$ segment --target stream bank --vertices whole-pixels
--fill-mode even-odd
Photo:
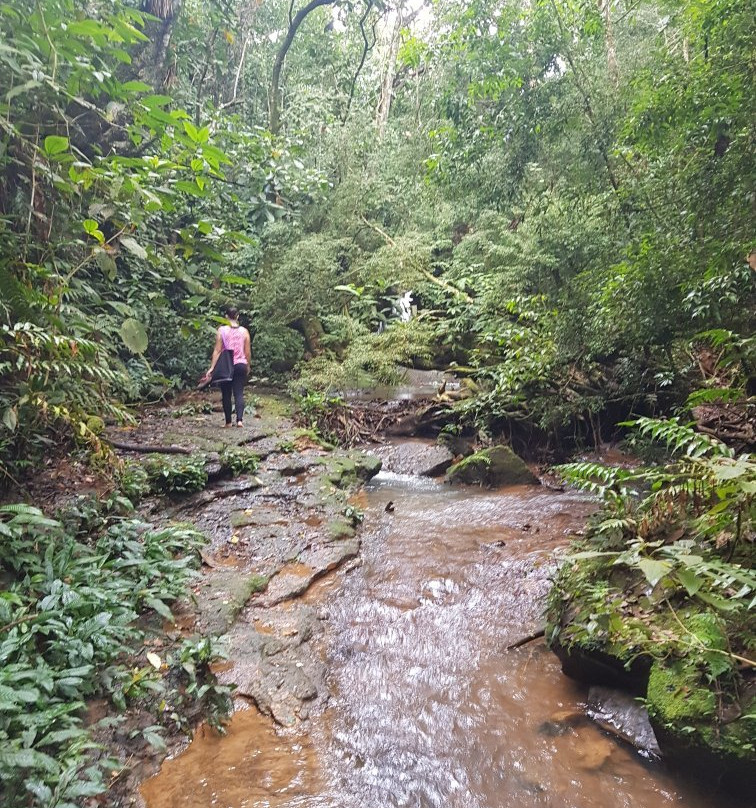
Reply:
[[[147,409],[136,427],[110,428],[106,434],[125,463],[121,483],[143,494],[139,507],[141,518],[155,525],[191,523],[205,535],[200,573],[191,586],[190,596],[173,606],[175,622],[150,626],[144,651],[160,661],[185,639],[212,638],[213,647],[224,648],[230,662],[210,666],[220,686],[231,685],[238,705],[248,704],[283,728],[303,721],[326,701],[325,665],[309,644],[321,624],[316,609],[301,599],[316,580],[335,569],[358,562],[361,509],[351,501],[362,485],[380,470],[381,460],[362,451],[333,449],[294,422],[291,400],[270,391],[255,391],[244,429],[223,428],[215,394],[210,391],[185,397],[170,406]],[[99,733],[98,740],[122,761],[109,796],[111,805],[135,804],[138,783],[156,772],[166,752],[175,753],[185,744],[180,733],[167,731],[167,751],[149,747],[139,735],[140,726],[158,721],[170,724],[171,704],[164,704],[158,716],[130,715],[125,728]],[[199,735],[216,731],[202,727]]]

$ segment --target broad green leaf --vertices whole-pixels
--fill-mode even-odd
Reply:
[[[44,141],[44,151],[49,156],[54,156],[67,150],[69,145],[69,141],[67,137],[52,135],[48,135]]]
[[[158,598],[152,597],[147,597],[144,601],[146,606],[151,608],[160,615],[171,622],[175,622],[175,619],[169,607],[163,601]]]
[[[128,81],[121,85],[122,89],[128,92],[148,92],[152,90],[151,86],[141,81],[134,80],[132,81]]]
[[[145,351],[148,345],[148,337],[143,324],[132,318],[128,318],[122,325],[120,331],[121,338],[126,346],[132,353],[141,354]]]
[[[120,239],[120,244],[137,257],[143,260],[146,260],[148,256],[144,247],[133,238],[129,236],[122,236]]]
[[[206,193],[196,182],[192,182],[181,180],[174,182],[174,188],[180,191],[196,196],[201,197],[206,195]]]
[[[90,219],[85,219],[83,223],[83,227],[86,233],[96,239],[100,244],[104,244],[105,239],[104,235],[100,229],[96,220]]]
[[[106,277],[111,281],[115,279],[117,271],[117,264],[113,257],[103,249],[95,251],[95,261]]]
[[[707,592],[697,591],[696,596],[710,605],[722,611],[728,612],[736,610],[739,606],[738,602],[734,602]]]
[[[143,738],[155,749],[161,752],[165,752],[167,748],[164,740],[157,732],[149,730],[144,730],[142,734]]]
[[[225,274],[220,277],[220,281],[227,283],[237,285],[254,285],[254,281],[244,277],[232,274]]]
[[[60,767],[55,759],[45,754],[32,749],[25,749],[13,750],[7,749],[0,751],[0,766],[10,770],[15,768],[20,769],[40,769],[51,774],[58,774]]]
[[[9,407],[4,411],[2,420],[7,429],[12,432],[16,429],[18,421],[17,414],[15,407]]]
[[[186,133],[190,138],[195,143],[199,141],[199,131],[195,125],[189,121],[183,121],[183,127]]]
[[[165,95],[151,95],[140,99],[142,103],[151,108],[166,106],[172,102],[172,97]]]
[[[105,27],[100,23],[91,19],[76,21],[67,24],[66,32],[77,36],[100,37],[106,33]]]
[[[675,574],[677,578],[686,590],[689,596],[695,595],[699,590],[704,582],[703,579],[692,570],[687,568],[682,568],[677,570]]]
[[[649,558],[643,558],[638,561],[638,566],[644,574],[649,584],[653,587],[666,575],[672,570],[672,565],[668,562],[658,560]]]

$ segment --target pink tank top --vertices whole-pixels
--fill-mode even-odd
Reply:
[[[221,326],[219,330],[222,338],[224,349],[233,351],[233,360],[234,364],[247,364],[247,360],[244,348],[244,342],[245,330],[241,327]]]

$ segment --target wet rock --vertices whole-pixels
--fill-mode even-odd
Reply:
[[[454,456],[448,448],[418,440],[403,442],[397,445],[382,447],[378,450],[384,462],[384,469],[397,473],[433,477],[443,475],[452,463]]]
[[[265,593],[255,601],[259,606],[270,607],[302,595],[316,579],[338,567],[346,561],[357,557],[359,550],[359,543],[355,538],[342,541],[335,541],[321,547],[309,548],[299,555],[300,562],[285,566],[271,580]]]
[[[352,523],[344,517],[336,517],[327,523],[327,529],[330,539],[337,541],[354,537],[356,531]]]
[[[463,456],[468,456],[474,452],[474,443],[472,438],[447,432],[442,432],[438,438],[439,443],[448,449],[452,455],[456,457]]]
[[[233,527],[244,527],[248,526],[269,527],[273,525],[280,526],[286,526],[290,520],[276,508],[264,505],[259,505],[255,507],[233,512],[230,517],[230,522]]]
[[[304,704],[325,695],[324,675],[325,669],[323,664],[310,658],[309,653],[302,645],[307,631],[302,631],[285,638],[260,632],[250,625],[237,625],[230,636],[232,657],[237,664],[228,676],[237,683],[237,693],[253,700],[261,712],[271,716],[281,726],[291,726],[309,713]],[[313,618],[311,608],[302,607],[303,623],[311,622]],[[270,615],[266,612],[266,621]]]
[[[613,742],[604,737],[586,733],[579,733],[578,739],[579,747],[577,752],[579,760],[580,767],[588,771],[596,771],[602,768],[612,755],[615,749]]]
[[[360,451],[351,451],[351,452],[329,456],[321,461],[325,466],[327,479],[336,487],[344,489],[354,486],[360,482],[366,482],[376,475],[381,470],[382,460],[377,456]]]
[[[447,475],[450,482],[458,482],[470,484],[479,484],[494,487],[509,485],[528,484],[539,484],[538,480],[522,459],[517,456],[508,446],[499,445],[486,449],[469,456],[451,467]]]
[[[549,645],[560,661],[563,673],[569,677],[588,685],[603,685],[608,687],[625,689],[632,693],[640,695],[645,694],[651,662],[650,658],[643,656],[634,657],[626,666],[625,661],[599,649],[586,649],[576,644],[568,649],[556,640]]]
[[[564,735],[572,731],[577,726],[586,722],[587,718],[585,714],[576,710],[562,710],[556,712],[550,717],[548,721],[543,722],[538,728],[538,732],[549,737],[556,737]]]
[[[654,661],[649,677],[647,700],[650,720],[664,760],[694,777],[701,777],[704,772],[707,779],[719,781],[722,786],[735,791],[752,788],[756,778],[756,757],[752,751],[756,742],[756,730],[752,716],[756,702],[756,681],[752,679],[743,683],[738,694],[741,707],[725,720],[722,711],[723,697],[712,684],[705,680],[695,662],[667,659]]]
[[[195,594],[197,605],[197,623],[205,634],[218,635],[226,633],[247,601],[253,594],[264,590],[268,582],[267,578],[236,569],[214,569],[203,578]]]
[[[601,728],[617,737],[621,740],[650,755],[657,757],[660,755],[660,749],[650,723],[646,708],[639,700],[624,692],[601,686],[594,686],[589,689],[588,702],[588,714]]]

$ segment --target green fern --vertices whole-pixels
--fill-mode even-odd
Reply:
[[[683,453],[690,457],[696,458],[706,456],[733,457],[733,451],[722,442],[694,430],[691,425],[680,424],[678,417],[667,419],[657,419],[645,417],[640,417],[632,421],[623,422],[618,425],[637,428],[640,433],[665,444],[672,453]]]

